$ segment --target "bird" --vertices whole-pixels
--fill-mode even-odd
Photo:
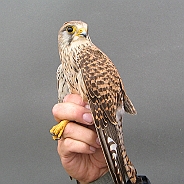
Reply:
[[[124,143],[123,134],[123,114],[126,112],[133,115],[137,113],[135,108],[125,91],[123,82],[117,69],[113,63],[106,54],[99,49],[91,40],[88,31],[88,24],[82,21],[68,21],[70,22],[65,22],[58,32],[58,43],[59,55],[61,62],[57,70],[58,103],[62,102],[64,97],[68,94],[79,94],[85,102],[89,104],[91,111],[97,135],[99,139],[106,162],[113,181],[116,184],[124,184],[128,179],[132,184],[139,183],[139,179],[137,176],[137,171],[127,155]],[[70,120],[62,120],[59,124],[53,126],[50,132],[53,136],[54,141],[60,139],[65,127]]]

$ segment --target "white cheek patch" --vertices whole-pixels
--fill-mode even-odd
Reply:
[[[70,44],[70,43],[72,40],[72,35],[68,34],[69,33],[65,31],[63,32],[62,33],[62,39],[63,37],[62,44],[66,45],[64,44]]]

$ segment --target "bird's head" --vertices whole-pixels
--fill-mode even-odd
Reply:
[[[58,40],[59,44],[65,45],[69,45],[73,42],[80,41],[86,41],[90,40],[88,33],[88,28],[87,24],[81,21],[71,21],[69,22],[65,22],[61,28],[60,28],[58,36]]]

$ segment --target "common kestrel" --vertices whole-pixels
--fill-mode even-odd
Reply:
[[[88,34],[88,29],[87,24],[81,21],[72,21],[64,23],[64,24],[59,31],[58,40],[59,55],[62,64],[58,68],[57,72],[58,90],[58,102],[62,102],[64,96],[69,93],[77,93],[82,97],[84,101],[88,102],[91,110],[95,126],[107,164],[114,183],[119,184],[126,183],[127,178],[133,183],[138,183],[136,170],[127,155],[124,144],[123,137],[123,130],[122,126],[123,120],[123,115],[124,111],[131,114],[136,114],[136,111],[132,103],[126,93],[124,87],[122,80],[116,68],[110,59],[98,48],[92,43]],[[50,131],[54,138],[59,140],[66,125],[69,121],[67,120],[63,120],[57,125],[53,127]]]

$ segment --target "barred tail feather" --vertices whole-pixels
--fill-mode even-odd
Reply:
[[[104,135],[104,131],[100,128],[96,128],[97,134],[101,143],[102,150],[104,154],[108,168],[114,183],[117,184],[124,184],[125,180],[125,171],[124,169],[124,173],[123,177],[122,174],[119,169],[117,163],[118,162],[114,159],[112,159],[113,151],[110,151],[110,150],[109,146],[107,142],[107,138],[105,134]]]

